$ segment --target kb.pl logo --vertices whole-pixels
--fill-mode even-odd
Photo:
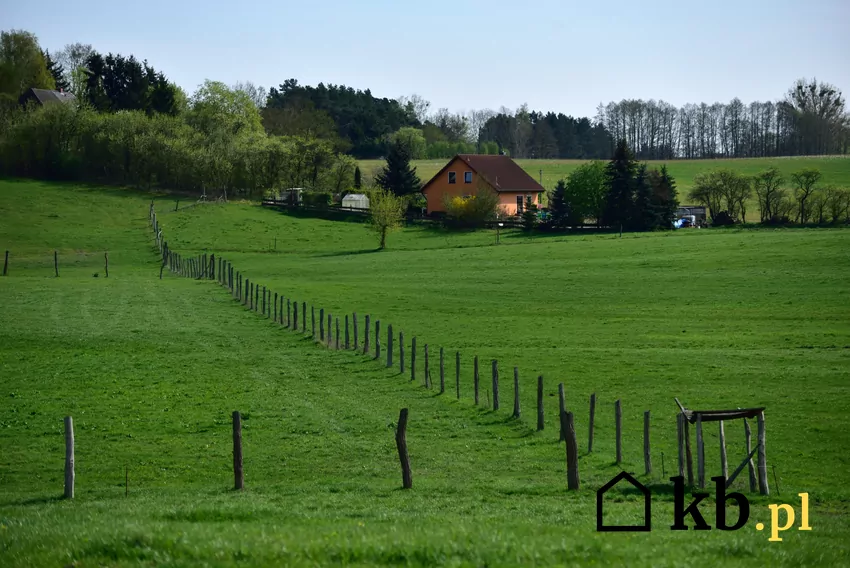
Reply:
[[[597,531],[606,532],[617,531],[651,531],[651,494],[648,488],[639,482],[627,472],[622,472],[597,491]],[[604,525],[603,520],[604,494],[620,482],[624,480],[641,492],[644,498],[644,523],[639,525]],[[750,504],[746,496],[738,492],[726,493],[726,478],[722,476],[710,478],[715,484],[715,497],[716,503],[714,519],[716,529],[724,531],[733,531],[741,529],[747,524],[750,514]],[[693,493],[693,500],[686,506],[684,477],[678,476],[670,478],[674,485],[674,506],[672,530],[687,531],[690,527],[686,523],[686,518],[690,516],[694,530],[711,530],[712,526],[707,523],[700,509],[700,504],[710,493]],[[789,503],[768,504],[771,521],[769,542],[782,542],[779,533],[793,528],[796,518],[795,509]],[[797,530],[810,531],[808,508],[808,493],[800,493],[800,524]],[[726,504],[732,500],[738,507],[738,516],[732,524],[726,514]],[[762,531],[765,527],[763,523],[755,523],[756,530]],[[784,518],[780,524],[780,514],[784,514]]]

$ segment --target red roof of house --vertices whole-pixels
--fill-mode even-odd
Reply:
[[[458,154],[427,183],[423,187],[423,192],[431,182],[441,176],[448,167],[458,159],[462,160],[473,170],[486,180],[496,191],[505,192],[521,191],[526,192],[542,192],[546,190],[508,156],[498,155]]]

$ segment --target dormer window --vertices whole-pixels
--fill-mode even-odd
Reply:
[[[448,172],[448,183],[451,184],[456,184],[456,172],[452,171]]]

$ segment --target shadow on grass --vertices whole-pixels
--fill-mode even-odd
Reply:
[[[369,254],[382,252],[382,250],[378,248],[374,249],[365,249],[354,251],[343,251],[324,253],[312,255],[314,257],[330,257],[353,256],[365,254]]]
[[[57,503],[65,500],[64,496],[58,495],[60,496],[49,496],[37,497],[14,502],[10,502],[9,505],[16,506],[36,506],[48,504],[53,503]]]

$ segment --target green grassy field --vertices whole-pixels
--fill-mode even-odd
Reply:
[[[790,173],[805,168],[817,168],[823,173],[822,184],[840,187],[850,187],[850,156],[825,156],[821,157],[794,157],[694,160],[647,161],[651,168],[666,164],[672,176],[676,179],[678,189],[682,197],[692,188],[694,177],[699,173],[713,169],[730,168],[749,176],[754,175],[770,167],[777,167],[785,177],[790,188]],[[577,167],[587,160],[549,160],[517,159],[517,163],[535,179],[539,181],[542,173],[543,186],[548,190],[553,188],[558,180],[565,178]],[[449,160],[417,160],[413,163],[422,182],[428,182]],[[383,160],[361,160],[359,163],[366,181],[373,179],[374,173],[384,165]]]
[[[0,247],[11,250],[10,273],[0,283],[0,566],[91,565],[530,565],[831,565],[850,564],[849,416],[850,310],[848,230],[694,230],[667,234],[528,237],[507,231],[498,247],[489,231],[458,234],[412,227],[390,237],[388,252],[374,253],[375,237],[359,224],[293,218],[249,204],[207,205],[175,211],[171,199],[154,197],[169,246],[186,256],[206,250],[226,257],[247,277],[280,293],[339,314],[358,312],[430,345],[435,378],[438,347],[447,349],[448,393],[423,389],[421,351],[416,383],[361,354],[329,351],[244,309],[216,284],[166,275],[162,280],[147,221],[149,194],[18,181],[0,181]],[[661,473],[662,451],[668,478],[675,468],[675,395],[690,407],[767,406],[767,462],[776,468],[782,495],[752,496],[751,522],[738,532],[673,532],[670,488]],[[596,533],[595,490],[621,470],[614,463],[613,401],[624,404],[624,467],[654,488],[653,533]],[[557,382],[565,382],[568,407],[576,412],[583,490],[572,494],[565,490],[564,453],[555,425]],[[768,521],[767,503],[796,501],[803,491],[810,492],[812,532],[787,531],[783,543],[772,543],[752,525]],[[482,384],[489,385],[489,359],[499,358],[503,409],[495,413],[472,403],[472,355],[482,358]],[[62,416],[76,418],[78,498],[61,501],[63,457]],[[402,492],[392,427],[403,405],[412,412],[408,433],[415,489]],[[232,492],[230,413],[238,408],[244,414],[246,492]],[[651,409],[654,474],[643,476],[642,415]],[[546,431],[533,431],[536,375],[545,375]],[[595,452],[586,454],[588,396],[598,393]],[[726,426],[731,468],[743,458],[743,427]],[[616,520],[631,519],[641,510],[634,494],[617,493]],[[519,367],[523,418],[510,419],[512,367]],[[719,474],[716,424],[706,435],[707,472]],[[454,351],[462,352],[461,400],[454,398]],[[60,254],[60,278],[53,278],[53,249]],[[110,278],[103,278],[103,253],[109,250]],[[124,470],[130,468],[130,496],[125,498]],[[713,503],[702,508],[713,526]]]

